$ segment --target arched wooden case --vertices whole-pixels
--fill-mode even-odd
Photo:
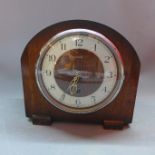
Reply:
[[[105,128],[121,128],[126,125],[132,122],[134,108],[137,89],[140,70],[140,63],[136,52],[129,42],[120,34],[107,26],[94,22],[90,21],[80,20],[73,20],[71,21],[67,21],[56,24],[48,27],[43,30],[33,37],[27,45],[23,53],[21,58],[22,74],[23,82],[24,96],[26,116],[32,119],[32,122],[35,124],[50,125],[54,121],[67,121],[89,123],[99,123],[103,124]],[[41,48],[45,45],[48,40],[58,33],[67,30],[76,28],[80,28],[92,30],[100,33],[107,37],[118,49],[122,57],[124,65],[124,71],[125,77],[123,85],[120,92],[117,96],[110,104],[103,108],[95,112],[87,114],[74,114],[65,112],[55,107],[46,100],[41,93],[38,88],[35,76],[35,71],[36,63],[38,59],[40,52]]]

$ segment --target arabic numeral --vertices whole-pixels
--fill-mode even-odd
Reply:
[[[75,102],[77,106],[80,106],[81,102],[80,99],[76,99]]]
[[[45,72],[46,76],[51,76],[52,75],[52,71],[50,70],[46,70]]]
[[[60,101],[63,101],[65,98],[65,94],[62,94],[60,97]]]
[[[107,76],[105,77],[109,78],[113,78],[113,72],[108,72]]]
[[[97,47],[96,43],[94,46],[94,51],[96,51]]]
[[[50,85],[50,89],[54,89],[55,91],[55,88],[56,90],[55,85]]]
[[[104,90],[105,94],[107,91],[107,87],[105,85]]]
[[[110,62],[110,58],[112,57],[108,56],[105,56],[104,64],[105,63],[109,63]]]
[[[49,58],[49,62],[55,62],[56,60],[56,56],[54,55],[50,55],[48,56]]]
[[[75,44],[78,48],[79,47],[83,46],[83,39],[77,39],[75,40]]]
[[[66,44],[65,43],[61,43],[61,50],[66,50]]]
[[[96,97],[95,96],[91,96],[91,100],[94,104],[96,101]]]

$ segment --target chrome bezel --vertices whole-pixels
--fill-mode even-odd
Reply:
[[[70,30],[66,30],[57,34],[48,41],[42,48],[38,59],[36,65],[35,73],[36,81],[40,91],[49,103],[61,110],[62,110],[66,112],[73,113],[85,114],[94,112],[103,108],[109,104],[116,98],[122,87],[124,79],[125,79],[124,72],[123,62],[121,57],[120,53],[114,44],[106,37],[100,33],[97,32],[92,30],[84,29],[68,29]],[[117,64],[118,74],[118,78],[115,85],[114,89],[111,92],[108,97],[107,97],[102,101],[95,105],[87,108],[80,108],[70,107],[65,105],[51,96],[46,89],[43,83],[42,77],[41,73],[40,75],[43,60],[46,53],[53,44],[62,38],[66,37],[67,36],[74,35],[72,34],[80,35],[84,35],[89,36],[95,38],[100,41],[108,47],[113,55]],[[57,104],[54,103],[56,102]]]

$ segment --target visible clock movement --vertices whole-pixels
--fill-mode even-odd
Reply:
[[[41,124],[46,125],[50,124],[54,121],[68,121],[77,122],[102,123],[105,128],[121,128],[125,125],[131,123],[132,119],[138,82],[140,67],[140,63],[137,55],[135,51],[128,41],[124,37],[114,30],[104,25],[90,21],[80,20],[73,20],[59,23],[46,28],[33,37],[26,47],[21,58],[22,68],[23,82],[25,103],[26,115],[31,118],[34,124]]]

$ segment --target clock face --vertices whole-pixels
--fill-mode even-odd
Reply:
[[[104,36],[96,32],[90,30],[82,29],[70,29],[72,30],[67,30],[58,34],[48,41],[42,49],[36,67],[36,79],[40,90],[44,97],[52,104],[58,108],[67,112],[78,113],[86,113],[93,112],[109,104],[116,97],[120,90],[123,83],[124,76],[123,71],[123,66],[122,62],[121,57],[116,47]]]

